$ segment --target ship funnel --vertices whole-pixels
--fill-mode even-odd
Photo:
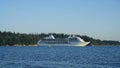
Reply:
[[[54,39],[56,38],[52,35],[47,36],[49,37],[45,37],[45,39]]]
[[[86,42],[84,40],[79,37],[75,37],[81,42]]]

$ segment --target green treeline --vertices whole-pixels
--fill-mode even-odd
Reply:
[[[44,33],[38,34],[29,34],[21,33],[23,34],[19,33],[11,32],[5,32],[7,31],[1,32],[0,30],[0,46],[11,45],[9,46],[18,45],[36,45],[38,40],[41,39],[42,39],[48,35]],[[102,41],[98,39],[94,39],[90,37],[86,36],[84,36],[76,35],[78,36],[85,40],[86,41],[90,41],[92,45],[120,45],[120,42],[118,41],[112,41],[106,40]],[[56,38],[66,38],[70,35],[66,34],[61,34],[51,33],[49,34],[53,34],[55,37]]]
[[[40,35],[36,34],[22,34],[18,33],[4,32],[6,31],[2,32],[0,30],[0,45],[12,45],[10,46],[15,45],[32,45],[36,44],[36,40],[37,42],[40,37]]]

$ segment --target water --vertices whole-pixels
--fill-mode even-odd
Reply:
[[[1,46],[0,49],[0,68],[120,68],[120,46],[96,46],[78,47],[70,46],[66,47],[62,46],[50,47],[50,48],[46,46],[39,47],[35,47],[29,46],[31,47],[24,46],[26,47],[12,46],[5,46],[7,47]]]

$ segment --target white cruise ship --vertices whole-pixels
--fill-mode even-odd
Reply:
[[[50,36],[43,38],[45,39],[40,40],[37,42],[38,46],[86,46],[90,44],[90,42],[86,42],[82,39],[79,37],[77,37],[73,35],[71,35],[67,38],[62,39],[58,38],[56,38],[52,35],[48,35]]]

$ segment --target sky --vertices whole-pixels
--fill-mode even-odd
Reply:
[[[96,39],[107,40],[115,40],[120,41],[120,0],[0,0],[0,31],[7,31],[25,33],[58,33],[73,34],[86,35],[92,37]]]

